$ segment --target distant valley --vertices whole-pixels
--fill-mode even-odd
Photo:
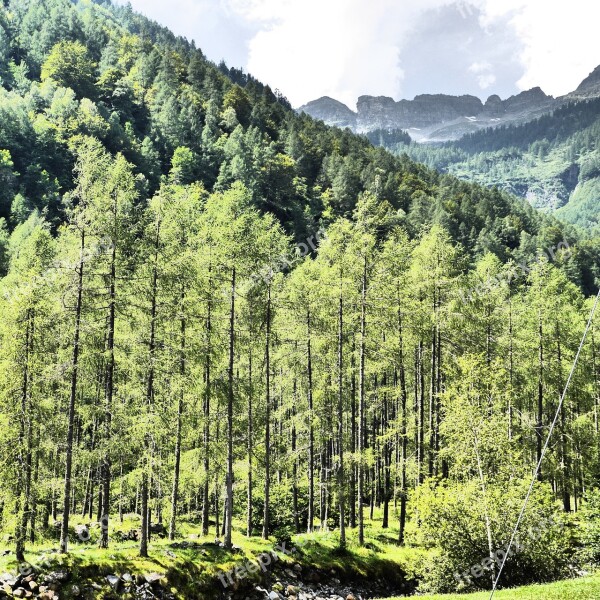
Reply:
[[[485,103],[473,96],[421,95],[412,100],[395,101],[390,98],[364,96],[359,99],[356,112],[329,97],[309,103],[298,110],[333,125],[366,135],[372,143],[388,148],[398,154],[405,154],[440,171],[490,187],[498,187],[528,200],[533,206],[555,214],[560,218],[589,230],[597,229],[600,219],[600,67],[597,67],[573,92],[558,98],[549,97],[538,87],[504,100],[491,95]]]

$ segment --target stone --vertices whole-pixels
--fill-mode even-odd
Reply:
[[[277,592],[273,591],[272,591],[268,593],[269,600],[280,600],[281,597],[280,596]]]
[[[114,590],[118,590],[120,586],[121,581],[119,577],[115,575],[108,575],[107,577],[106,575],[106,580],[109,584]]]
[[[145,581],[150,585],[155,585],[159,583],[164,576],[160,574],[156,573],[152,573],[144,575]]]
[[[44,581],[46,583],[63,583],[69,580],[70,574],[66,571],[57,571],[49,573],[45,576]]]
[[[71,588],[71,595],[74,597],[79,597],[81,594],[81,590],[78,585],[73,585]]]

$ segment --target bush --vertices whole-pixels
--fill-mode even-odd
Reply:
[[[291,498],[291,489],[289,485],[283,484],[276,484],[271,487],[270,504],[270,528],[271,532],[275,532],[279,530],[293,530],[295,534],[294,521],[294,517]],[[257,493],[253,497],[253,507],[252,526],[255,533],[262,531],[263,521],[263,513],[264,495]],[[305,531],[307,526],[308,504],[308,499],[304,489],[300,487],[298,495],[298,519],[301,531]]]
[[[600,490],[594,489],[586,494],[584,503],[580,512],[581,526],[582,558],[587,561],[600,565]]]
[[[438,483],[432,482],[422,487],[415,497],[415,516],[407,530],[407,543],[424,546],[430,550],[429,558],[423,566],[421,591],[444,592],[490,589],[519,514],[529,481],[486,486],[487,507],[491,528],[493,561],[490,556],[486,524],[486,506],[480,484],[476,481],[464,484]],[[502,575],[502,587],[554,580],[566,574],[570,550],[567,537],[563,535],[564,522],[561,514],[555,506],[550,489],[540,485],[532,494],[511,555],[507,560]]]

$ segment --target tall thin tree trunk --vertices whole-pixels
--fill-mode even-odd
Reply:
[[[366,353],[366,338],[367,316],[366,302],[367,294],[367,259],[365,256],[364,260],[362,280],[361,305],[361,321],[360,328],[361,332],[360,347],[359,386],[359,428],[358,484],[358,508],[359,544],[364,545],[364,452],[365,448],[364,439],[366,399],[365,371]]]
[[[270,378],[271,374],[270,348],[271,344],[271,284],[269,281],[267,294],[266,327],[265,360],[266,400],[265,431],[265,490],[262,538],[266,540],[269,536],[270,530],[270,494],[271,472],[270,458],[271,444],[271,426],[270,422],[271,416],[271,382]]]
[[[294,526],[296,534],[300,533],[298,497],[298,469],[297,446],[297,432],[296,428],[297,406],[297,388],[298,386],[296,377],[294,377],[293,386],[292,428],[291,435],[291,447],[293,460],[292,471],[292,506],[294,518]]]
[[[355,344],[352,349],[351,360],[351,453],[354,458],[357,448],[357,428],[356,381],[355,348]],[[349,524],[352,529],[356,528],[356,470],[354,462],[351,466],[350,487]]]
[[[179,393],[177,416],[176,434],[175,457],[171,503],[171,515],[169,527],[169,539],[174,541],[176,532],[176,520],[178,507],[180,475],[182,437],[182,430],[184,406],[184,392],[186,369],[186,320],[183,315],[180,322],[180,333],[181,337],[180,348],[180,367],[181,389]],[[185,300],[185,290],[182,290],[182,315],[185,314],[183,305]]]
[[[225,545],[228,549],[232,547],[233,494],[233,434],[234,382],[235,340],[235,305],[236,283],[236,268],[232,268],[231,283],[231,298],[229,332],[228,391],[227,418],[227,466],[226,489],[226,510],[225,533]]]
[[[248,381],[249,385],[248,410],[247,449],[248,474],[247,483],[247,537],[251,537],[253,528],[252,524],[253,514],[253,456],[254,452],[253,443],[253,383],[252,360],[252,351],[250,348],[248,363]]]
[[[113,240],[111,255],[109,282],[109,305],[107,335],[107,362],[105,404],[105,448],[102,466],[102,522],[100,544],[100,548],[108,548],[109,540],[109,527],[111,472],[111,459],[109,446],[112,433],[112,416],[114,392],[115,352],[115,328],[116,306],[116,245]]]
[[[341,290],[342,282],[340,282],[339,308],[338,317],[338,402],[338,451],[339,455],[338,476],[338,492],[339,508],[340,530],[340,546],[344,547],[346,543],[345,516],[345,496],[344,457],[344,413],[343,390],[343,327],[344,323],[343,318],[344,312],[342,289]]]
[[[571,467],[570,456],[568,452],[568,437],[566,429],[566,419],[567,407],[565,402],[561,405],[560,416],[560,437],[561,435],[560,445],[561,481],[563,506],[564,512],[571,512],[571,498],[569,489],[571,478]],[[562,360],[561,333],[559,325],[557,322],[556,327],[557,359],[558,384],[557,391],[558,402],[561,398],[564,384],[562,374]]]
[[[21,391],[21,407],[19,441],[19,472],[18,493],[16,507],[17,522],[15,531],[16,545],[16,560],[21,563],[25,560],[24,556],[27,524],[29,516],[29,501],[31,478],[31,432],[30,399],[30,358],[32,351],[33,327],[32,323],[33,318],[31,309],[27,309],[26,318],[26,327],[24,345],[24,362]]]
[[[148,475],[146,470],[144,467],[142,474],[142,479],[140,492],[141,498],[141,524],[140,547],[140,557],[148,557],[148,541],[149,519],[148,498],[149,494],[148,487]]]
[[[309,309],[307,312],[307,363],[308,395],[309,423],[308,473],[309,479],[308,525],[307,528],[309,534],[313,532],[314,524],[314,471],[315,455],[314,448],[314,423],[313,378],[312,355],[311,324],[311,314]]]
[[[543,335],[543,327],[541,315],[539,315],[538,338],[538,358],[539,362],[538,367],[538,386],[537,409],[536,440],[537,444],[536,451],[536,459],[539,464],[541,459],[543,443],[542,439],[543,435],[543,394],[544,388],[543,384],[544,362]],[[542,481],[542,470],[541,464],[538,473],[538,479]]]
[[[403,326],[401,309],[399,307],[398,312],[399,358],[400,399],[401,413],[401,477],[399,539],[399,544],[404,544],[407,510],[407,472],[406,468],[408,447],[407,428],[407,396],[406,375],[404,363],[404,351]]]
[[[75,323],[73,339],[70,385],[70,393],[68,415],[68,425],[66,451],[66,462],[63,501],[63,516],[61,528],[60,547],[60,552],[64,554],[68,552],[68,534],[70,511],[69,500],[71,493],[71,483],[73,456],[73,445],[76,399],[78,380],[78,374],[80,346],[80,337],[83,295],[83,287],[85,252],[85,229],[82,229],[80,239],[80,254],[77,272],[77,298],[75,310]]]
[[[202,532],[205,537],[209,534],[210,502],[210,495],[209,491],[210,485],[210,417],[211,395],[211,364],[212,342],[212,298],[209,294],[207,308],[206,331],[207,341],[207,345],[205,357],[205,387],[203,413],[204,420],[203,429],[203,461],[204,475],[202,525]],[[209,290],[212,289],[212,274],[209,278]]]
[[[155,365],[156,343],[157,303],[158,279],[158,260],[160,236],[160,218],[156,226],[156,233],[154,243],[154,250],[151,286],[150,333],[148,347],[148,370],[146,386],[146,408],[147,414],[149,417],[153,410],[154,398]],[[141,489],[142,499],[142,524],[140,540],[140,556],[148,557],[148,547],[150,523],[148,516],[149,487],[146,460],[150,444],[150,434],[147,430],[144,437],[145,455],[142,459],[142,466],[143,472]]]

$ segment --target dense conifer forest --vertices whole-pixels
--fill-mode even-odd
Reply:
[[[599,241],[500,190],[464,182],[374,146],[366,139],[295,114],[285,97],[241,71],[210,63],[198,48],[126,7],[85,0],[3,0],[0,19],[0,533],[20,562],[36,544],[52,539],[63,554],[78,546],[74,523],[102,522],[94,543],[111,552],[125,514],[139,517],[139,554],[148,556],[151,530],[158,522],[173,541],[189,521],[230,548],[234,531],[280,540],[301,532],[333,530],[339,547],[368,545],[373,531],[393,531],[394,543],[422,552],[415,570],[424,590],[490,588],[490,578],[455,577],[507,543],[578,348],[597,287],[600,253]],[[523,524],[523,531],[540,531],[505,568],[505,583],[551,580],[600,557],[596,512],[600,507],[600,333],[595,322],[585,346]]]
[[[374,136],[372,142],[401,154],[406,154],[415,160],[438,170],[491,188],[495,187],[524,198],[540,210],[551,213],[564,221],[575,224],[595,237],[598,233],[598,219],[597,200],[600,189],[600,156],[598,146],[600,131],[600,100],[596,98],[563,104],[551,113],[521,125],[502,126],[467,135],[457,141],[430,145],[413,143],[391,137]]]

